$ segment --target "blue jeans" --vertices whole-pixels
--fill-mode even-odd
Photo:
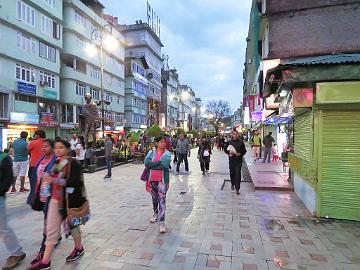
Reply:
[[[22,247],[19,245],[18,240],[14,232],[9,226],[7,222],[7,221],[5,199],[5,197],[0,197],[0,237],[2,238],[5,245],[7,249],[11,256],[18,256],[22,255],[23,251],[22,252]]]
[[[272,147],[265,147],[264,150],[264,154],[263,163],[267,162],[266,161],[266,159],[269,164],[270,162],[272,150]]]
[[[108,171],[107,176],[111,176],[112,174],[111,170],[112,166],[112,157],[106,157],[106,163],[107,169]]]

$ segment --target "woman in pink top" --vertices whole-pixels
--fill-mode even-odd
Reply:
[[[171,156],[170,152],[166,150],[166,143],[165,138],[161,136],[155,139],[156,145],[156,149],[150,150],[145,159],[145,165],[150,171],[148,179],[151,190],[151,195],[152,197],[154,214],[150,221],[152,224],[159,220],[160,226],[160,233],[166,233],[165,223],[166,195],[167,191],[169,187],[169,168],[171,160]]]

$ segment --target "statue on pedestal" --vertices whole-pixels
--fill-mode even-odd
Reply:
[[[86,147],[88,146],[89,136],[90,132],[92,131],[94,145],[95,145],[96,137],[96,130],[100,123],[101,118],[99,117],[99,113],[100,111],[96,103],[93,102],[91,94],[87,93],[84,98],[85,98],[86,103],[82,106],[81,114],[79,116],[80,128],[83,133],[84,131],[84,136]]]

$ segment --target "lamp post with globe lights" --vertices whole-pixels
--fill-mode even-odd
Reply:
[[[112,26],[109,24],[102,25],[102,29],[95,28],[91,33],[91,40],[97,41],[99,42],[100,52],[99,57],[100,55],[100,82],[101,100],[98,101],[101,105],[101,116],[102,136],[104,139],[105,135],[105,110],[104,105],[107,101],[104,100],[104,48],[109,51],[113,51],[119,46],[118,42],[112,33]],[[90,57],[94,57],[98,51],[95,44],[91,43],[88,43],[85,49]]]

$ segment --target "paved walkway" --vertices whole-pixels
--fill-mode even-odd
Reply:
[[[262,160],[254,162],[254,157],[252,151],[250,147],[247,148],[248,151],[245,157],[245,160],[254,186],[254,190],[263,190],[286,191],[293,191],[293,186],[288,182],[289,174],[289,169],[288,167],[284,170],[282,161],[267,163],[262,163]]]
[[[210,176],[202,176],[194,154],[191,159],[190,175],[171,176],[171,190],[168,194],[167,224],[168,232],[163,235],[159,234],[157,225],[147,223],[152,214],[150,196],[144,191],[144,184],[138,180],[143,166],[130,164],[114,168],[114,176],[111,182],[103,182],[103,172],[85,175],[93,214],[93,220],[83,227],[84,245],[87,253],[77,263],[65,265],[64,258],[72,250],[72,240],[64,240],[54,253],[53,269],[76,269],[97,270],[114,269],[129,270],[146,269],[183,270],[224,269],[291,269],[306,270],[339,269],[356,270],[360,269],[360,224],[351,222],[329,221],[316,222],[309,214],[295,194],[290,192],[253,191],[252,183],[242,183],[241,194],[237,195],[230,190],[230,185],[226,184],[224,191],[220,190],[224,178],[228,178],[227,161],[224,154],[215,150],[212,160]],[[25,269],[39,245],[42,232],[42,215],[28,209],[24,204],[25,197],[22,193],[8,196],[9,212],[11,223],[29,255],[25,263],[17,269]],[[6,251],[0,243],[0,261],[4,262]]]

